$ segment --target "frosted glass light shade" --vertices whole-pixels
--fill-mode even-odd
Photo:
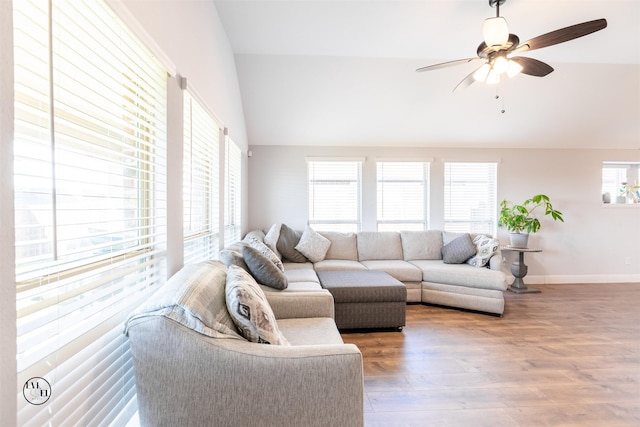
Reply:
[[[496,57],[493,63],[493,69],[496,73],[501,74],[507,71],[509,66],[509,62],[506,57],[500,55]]]
[[[509,60],[508,63],[507,74],[510,78],[513,77],[521,72],[523,68],[520,64],[512,60]]]
[[[495,70],[491,69],[486,79],[486,83],[491,85],[496,84],[500,82],[500,73],[497,73]]]
[[[483,25],[483,37],[487,46],[503,46],[509,41],[509,29],[506,20],[502,17],[486,18]]]
[[[473,73],[473,79],[479,82],[485,82],[489,73],[491,69],[491,66],[487,63],[485,63]]]

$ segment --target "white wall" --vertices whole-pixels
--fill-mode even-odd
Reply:
[[[348,156],[367,157],[363,167],[363,188],[375,186],[375,158],[431,158],[431,228],[443,228],[443,165],[445,161],[498,161],[498,200],[505,198],[518,202],[541,192],[550,196],[555,208],[564,213],[565,223],[554,222],[548,217],[543,217],[541,231],[530,238],[530,246],[542,247],[543,253],[528,255],[526,261],[529,266],[529,281],[562,283],[577,282],[589,282],[640,281],[640,205],[630,206],[603,205],[601,201],[601,167],[603,161],[640,161],[640,150],[448,149],[444,148],[255,146],[251,146],[252,156],[249,160],[249,228],[268,228],[273,222],[284,222],[296,228],[303,228],[307,220],[306,156]],[[363,230],[375,230],[375,195],[375,191],[363,191]],[[506,244],[509,237],[504,229],[499,229],[499,238]]]
[[[13,59],[12,14],[11,3],[3,0],[0,3],[0,95],[0,155],[0,343],[0,425],[11,426],[16,424],[17,395],[16,350],[16,303],[14,233],[13,194],[13,154],[12,145],[14,124],[13,99]]]

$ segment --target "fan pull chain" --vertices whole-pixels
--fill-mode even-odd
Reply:
[[[504,94],[502,97],[500,94],[500,90],[502,87],[502,81],[500,81],[496,86],[496,93],[495,98],[500,104],[500,113],[503,114],[506,112],[504,98]]]

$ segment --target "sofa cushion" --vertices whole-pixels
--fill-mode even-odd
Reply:
[[[447,264],[461,264],[476,254],[476,247],[471,239],[470,235],[465,233],[446,244],[442,247],[442,254],[443,262]]]
[[[327,271],[336,270],[340,271],[351,270],[367,270],[368,268],[361,263],[357,261],[351,260],[329,259],[324,260],[314,264],[314,268],[316,272],[323,271]]]
[[[284,267],[282,262],[278,256],[270,249],[268,247],[266,244],[254,237],[248,237],[250,238],[245,238],[248,245],[254,248],[267,257],[276,267],[282,271],[284,271]]]
[[[289,284],[297,282],[314,282],[319,283],[317,275],[311,263],[285,263],[285,271],[284,273],[288,280]],[[305,268],[292,268],[289,266],[308,266]]]
[[[470,288],[489,289],[503,291],[507,289],[507,284],[505,274],[501,271],[492,270],[485,268],[476,268],[467,264],[446,264],[441,261],[433,260],[418,260],[410,262],[422,270],[423,274],[423,282],[439,283],[458,286],[462,288],[466,287]]]
[[[226,304],[230,315],[242,335],[248,340],[252,342],[279,345],[290,345],[278,327],[275,316],[269,305],[264,292],[255,281],[252,276],[237,266],[231,266],[228,271],[226,285]]]
[[[404,282],[420,282],[422,279],[422,271],[414,265],[404,260],[371,260],[367,261],[362,261],[362,264],[366,266],[369,270],[378,271],[383,271],[397,280]]]
[[[245,246],[242,250],[243,257],[248,267],[249,271],[258,282],[264,285],[281,290],[286,288],[288,284],[288,280],[284,273],[272,260],[257,249],[251,246]]]
[[[404,261],[415,260],[438,260],[442,259],[441,251],[443,244],[443,239],[442,232],[438,230],[429,230],[425,231],[404,231],[400,232]]]
[[[203,335],[215,338],[231,338],[242,339],[238,332],[225,304],[225,288],[227,269],[220,261],[209,261],[195,264],[187,264],[170,278],[167,283],[157,290],[150,299],[131,315],[127,322],[126,332],[131,322],[137,319],[152,316],[163,316]],[[240,267],[234,267],[243,271]]]
[[[486,267],[491,258],[498,250],[500,243],[498,239],[483,235],[477,235],[473,240],[473,242],[476,246],[476,255],[466,261],[470,265],[477,267]]]
[[[278,258],[282,257],[280,253],[277,249],[277,243],[279,238],[282,225],[281,223],[273,224],[265,235],[264,240],[265,245],[271,249],[275,253]]]
[[[349,233],[325,231],[321,231],[320,234],[329,240],[331,243],[324,260],[343,260],[358,261],[358,256],[356,234],[354,233]]]
[[[301,237],[301,233],[292,229],[285,224],[281,224],[279,237],[276,245],[277,249],[285,260],[288,260],[292,262],[306,262],[307,260],[305,256],[295,249],[295,247],[299,242]]]
[[[307,225],[301,237],[299,242],[295,247],[296,250],[302,254],[312,262],[318,262],[324,260],[327,252],[331,244],[331,241],[324,237]]]
[[[375,260],[403,260],[402,245],[399,233],[395,232],[358,232],[357,237],[358,261]]]
[[[333,319],[329,318],[316,318],[301,318],[279,319],[278,324],[283,334],[292,345],[336,345],[344,343]]]

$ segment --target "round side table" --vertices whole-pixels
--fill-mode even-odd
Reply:
[[[526,275],[528,271],[528,267],[524,262],[524,254],[531,252],[542,252],[542,249],[522,248],[507,246],[502,246],[501,251],[507,251],[518,252],[518,256],[511,265],[511,272],[515,277],[513,283],[507,288],[516,293],[540,293],[541,291],[537,289],[528,288],[523,279]]]

